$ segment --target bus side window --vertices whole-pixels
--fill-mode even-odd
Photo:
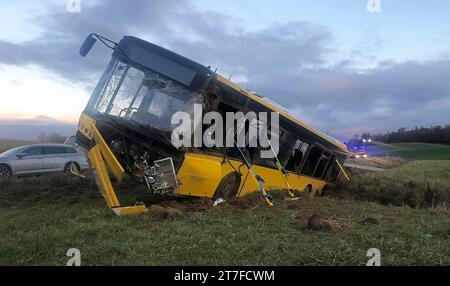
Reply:
[[[318,162],[321,156],[323,150],[319,147],[315,146],[313,147],[312,147],[306,160],[303,168],[302,173],[303,174],[307,176],[313,176],[316,165]]]
[[[339,177],[341,171],[335,159],[332,171],[330,173],[330,177],[331,181],[337,181]],[[343,164],[342,160],[336,159],[342,164]]]
[[[334,156],[332,156],[331,162],[330,162],[328,170],[324,178],[325,180],[330,181],[335,181],[336,176],[337,178],[336,172],[338,171],[338,167],[336,163],[336,157]]]
[[[275,164],[276,160],[273,156],[272,152],[269,147],[262,149],[260,145],[258,148],[250,148],[254,150],[255,154],[253,163],[266,167],[276,169],[277,167],[276,162]],[[267,154],[267,152],[272,156],[268,158],[263,158],[261,154],[262,151],[266,151]],[[284,145],[283,144],[280,139],[279,143],[280,145],[280,150],[286,147],[281,147]],[[279,140],[277,137],[277,139],[273,138],[270,138],[270,142],[274,142],[274,140]],[[279,151],[277,157],[279,158],[280,153]]]
[[[221,114],[222,118],[226,119],[226,115],[228,111],[229,112],[235,113],[239,111],[235,108],[221,101],[218,104],[217,108],[217,112]],[[241,160],[242,158],[237,148],[232,147],[230,148],[225,148],[225,156],[231,158]],[[226,147],[226,140],[227,136],[233,136],[235,135],[231,134],[231,130],[228,130],[226,124],[226,120],[224,120],[223,125],[223,146]],[[240,150],[243,151],[246,156],[250,155],[249,154],[248,152],[245,152],[245,147]],[[237,127],[236,123],[235,121],[234,131],[236,134]]]
[[[300,166],[304,159],[307,150],[309,146],[310,145],[305,142],[304,142],[299,139],[297,139],[293,150],[290,157],[289,157],[287,162],[285,166],[285,169],[293,172],[297,172]]]
[[[326,167],[323,173],[322,178],[323,179],[329,181],[330,179],[330,173],[332,170],[333,166],[335,163],[335,159],[336,159],[335,155],[331,155]]]
[[[329,162],[331,158],[331,154],[330,153],[325,151],[321,156],[315,170],[314,175],[315,178],[322,178],[325,172]]]

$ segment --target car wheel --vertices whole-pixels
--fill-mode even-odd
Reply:
[[[75,162],[69,162],[69,164],[68,162],[64,168],[64,172],[66,173],[70,173],[71,172],[70,169],[71,171],[71,166],[73,163],[75,171],[78,172],[80,171],[80,166]]]
[[[12,176],[12,172],[11,168],[7,165],[3,164],[0,164],[0,177],[8,177]]]

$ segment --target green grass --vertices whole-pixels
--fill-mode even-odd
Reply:
[[[374,147],[380,150],[377,152],[383,155],[389,154],[390,156],[394,156],[401,157],[408,160],[450,160],[450,145],[433,144],[421,143],[398,143],[394,144],[383,144],[377,145]]]
[[[375,173],[365,172],[358,172],[351,175],[351,182],[340,182],[335,186],[331,188],[330,193],[341,198],[350,198],[376,202],[384,204],[403,205],[407,205],[413,207],[446,207],[450,206],[450,161],[438,160],[424,160],[420,161],[412,161],[402,166],[384,171]]]
[[[116,217],[105,207],[92,182],[60,175],[34,178],[16,178],[0,181],[0,265],[64,265],[68,259],[65,255],[67,249],[75,247],[81,250],[82,265],[363,265],[367,262],[366,251],[374,247],[381,249],[383,265],[449,265],[450,211],[443,209],[414,209],[407,207],[382,206],[378,204],[351,200],[342,200],[326,197],[310,200],[306,198],[293,202],[285,202],[281,193],[275,193],[275,206],[269,209],[261,202],[260,207],[243,209],[236,206],[203,207],[172,217],[162,217],[154,213],[129,217]],[[307,230],[307,220],[314,213],[326,218],[337,220],[345,227],[337,232]],[[368,225],[360,222],[369,217],[378,219],[379,225]],[[133,195],[144,189],[134,184]]]
[[[33,144],[34,142],[29,141],[17,140],[4,139],[0,139],[0,153],[4,152],[5,151],[14,147],[25,145]]]
[[[407,188],[421,192],[423,184],[432,186],[432,192],[447,187],[450,170],[449,161],[422,161],[409,163],[381,174],[356,174],[352,176],[352,184],[339,186],[338,192],[347,196],[326,196],[311,200],[306,198],[293,202],[284,201],[283,193],[275,192],[275,206],[269,209],[261,201],[258,208],[243,208],[231,205],[212,207],[194,201],[191,208],[184,210],[184,214],[165,217],[153,212],[149,214],[126,217],[116,217],[106,207],[93,181],[62,175],[22,178],[0,179],[0,265],[63,265],[67,262],[66,251],[70,248],[80,248],[82,265],[366,265],[366,253],[369,248],[380,248],[383,265],[450,265],[450,211],[441,206],[437,208],[409,208],[398,194]],[[145,194],[145,188],[142,184],[130,183],[121,187],[120,198],[125,202],[161,200]],[[313,214],[337,221],[344,226],[342,230],[334,232],[308,230],[306,221]],[[360,186],[369,184],[373,190],[380,189],[379,195],[388,190],[392,195],[387,203],[379,200],[349,193],[348,189],[355,181]],[[365,224],[361,222],[367,218],[377,219],[378,224]],[[15,144],[0,140],[0,147]]]

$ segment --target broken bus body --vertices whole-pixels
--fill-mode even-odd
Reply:
[[[168,50],[135,37],[126,36],[117,44],[97,34],[90,34],[80,50],[80,55],[85,56],[98,39],[113,50],[111,59],[80,118],[76,139],[78,144],[87,150],[89,160],[94,169],[99,186],[108,206],[117,214],[134,214],[148,211],[144,205],[125,207],[121,206],[110,180],[108,170],[118,181],[122,181],[126,174],[141,179],[151,192],[164,194],[169,193],[178,195],[213,198],[245,195],[258,190],[258,182],[250,178],[250,171],[234,148],[175,148],[171,141],[171,116],[178,111],[193,113],[193,104],[202,104],[203,112],[216,111],[223,115],[229,112],[279,112],[279,138],[280,150],[278,158],[288,176],[289,184],[293,189],[313,193],[321,192],[328,183],[337,179],[342,169],[341,165],[348,153],[345,145],[293,118],[286,111],[257,94],[244,89],[204,66]],[[255,173],[263,180],[265,189],[286,189],[285,180],[273,159],[262,159],[258,151],[249,149],[244,152],[251,163]]]

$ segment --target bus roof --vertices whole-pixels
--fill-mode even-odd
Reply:
[[[124,36],[119,45],[121,52],[125,54],[131,59],[150,68],[182,83],[188,85],[195,82],[200,83],[205,81],[212,73],[210,69],[196,62],[164,48],[141,39],[130,36]],[[244,89],[220,75],[216,74],[217,80],[223,84],[248,97],[272,111],[277,112],[283,117],[300,128],[303,133],[307,133],[313,140],[327,148],[341,152],[348,153],[346,146],[339,141],[299,121],[288,114],[284,108],[279,107],[275,104],[248,90]],[[146,52],[135,48],[137,47],[146,50]],[[163,58],[171,60],[166,62]],[[169,66],[172,69],[168,70]]]
[[[223,84],[235,90],[248,97],[269,109],[275,112],[277,112],[283,117],[292,122],[300,127],[304,130],[311,134],[315,141],[324,146],[327,147],[331,144],[332,146],[337,147],[337,151],[348,153],[346,145],[334,138],[317,130],[306,124],[296,119],[287,113],[284,109],[280,108],[259,96],[254,94],[254,93],[242,88],[236,84],[225,78],[219,74],[217,74],[217,80]]]

